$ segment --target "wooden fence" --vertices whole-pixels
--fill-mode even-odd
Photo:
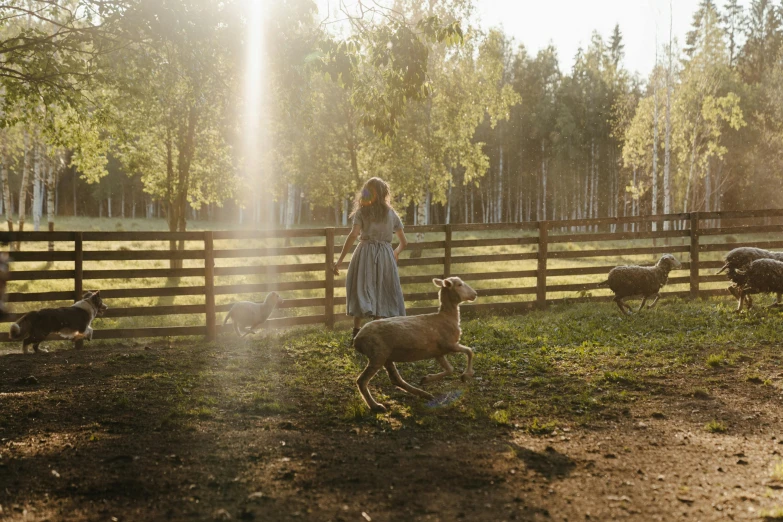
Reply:
[[[58,303],[62,305],[80,299],[84,289],[92,288],[91,281],[124,281],[148,278],[161,278],[178,281],[184,278],[198,278],[203,284],[185,286],[173,283],[163,287],[116,288],[103,286],[100,293],[111,306],[104,317],[117,318],[204,314],[202,325],[95,329],[94,339],[175,336],[203,336],[213,341],[222,329],[217,315],[229,309],[231,303],[216,304],[216,296],[232,296],[276,290],[280,292],[311,291],[320,295],[287,298],[282,309],[323,310],[322,312],[270,319],[271,327],[322,324],[330,328],[344,317],[345,297],[337,296],[335,290],[344,287],[344,280],[336,279],[330,269],[349,229],[328,227],[315,229],[183,232],[11,232],[12,242],[21,242],[23,249],[12,252],[11,282],[72,281],[72,290],[9,292],[6,298],[12,311],[15,303]],[[606,300],[610,297],[589,295],[598,288],[598,281],[558,284],[557,278],[605,275],[622,258],[672,253],[680,257],[689,275],[670,277],[670,284],[689,287],[667,293],[691,298],[725,294],[725,288],[701,289],[703,283],[724,282],[725,278],[714,273],[721,265],[719,254],[741,244],[763,248],[783,248],[783,240],[769,239],[769,235],[783,232],[783,209],[745,212],[717,212],[619,218],[492,224],[469,224],[408,227],[409,249],[436,255],[400,259],[401,284],[424,286],[434,277],[459,275],[473,286],[482,282],[535,280],[535,284],[526,286],[503,285],[479,290],[480,302],[463,307],[467,315],[478,310],[513,313],[547,306],[553,299],[574,301]],[[149,306],[113,306],[112,299],[198,296],[204,303]],[[181,260],[200,265],[177,268],[84,268],[95,262],[164,261]],[[430,306],[410,307],[409,315],[434,311],[437,295],[433,286],[429,291],[405,292],[406,303],[430,301]],[[288,243],[244,248],[216,248],[216,242],[270,240],[289,242],[298,240],[304,244],[293,246]],[[116,246],[130,242],[160,242],[159,249],[85,249],[85,244]],[[219,284],[220,278],[266,276],[265,282]],[[228,266],[227,260],[264,259],[282,258],[286,261]],[[460,265],[488,267],[502,262],[503,269],[464,272]],[[311,277],[305,280],[279,281],[281,275],[308,272]],[[167,244],[176,240],[185,242],[198,248],[171,251]],[[497,247],[520,249],[513,252],[475,254],[477,250]],[[416,233],[442,236],[442,240],[413,242]],[[44,269],[25,270],[18,267],[35,262],[48,264]],[[725,240],[725,236],[757,235],[747,241]],[[637,240],[652,240],[653,246],[631,246]],[[59,245],[61,249],[44,250],[45,243]],[[603,263],[585,262],[591,258],[607,258]],[[512,299],[504,302],[487,302],[486,298]],[[407,267],[416,267],[416,275],[405,274]],[[569,249],[576,242],[590,248]],[[72,268],[49,268],[71,262]],[[14,313],[6,320],[14,320],[22,314]],[[705,254],[713,260],[699,260]],[[0,334],[0,340],[7,340],[7,334]],[[714,235],[719,241],[706,241]]]

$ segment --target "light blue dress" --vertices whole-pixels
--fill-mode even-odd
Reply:
[[[360,241],[352,256],[346,278],[347,315],[355,317],[392,317],[405,315],[404,299],[391,243],[394,233],[403,227],[401,220],[391,208],[385,221],[373,222],[367,217],[363,217],[362,209],[354,215],[353,224],[361,227]]]

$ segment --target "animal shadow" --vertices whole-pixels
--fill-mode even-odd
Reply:
[[[518,458],[524,462],[526,467],[549,479],[557,478],[561,479],[566,477],[573,471],[576,466],[576,461],[566,455],[561,453],[549,446],[542,452],[537,452],[527,448],[522,447],[516,444],[511,444],[512,447]]]

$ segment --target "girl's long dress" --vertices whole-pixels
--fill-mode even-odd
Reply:
[[[386,220],[382,222],[371,222],[368,217],[363,217],[361,209],[354,217],[354,225],[360,225],[362,231],[359,243],[351,259],[346,279],[347,315],[357,317],[392,317],[405,315],[404,299],[391,243],[392,237],[397,230],[402,228],[402,223],[394,211],[390,210]]]

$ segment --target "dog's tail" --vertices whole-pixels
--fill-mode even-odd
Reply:
[[[729,268],[729,263],[727,262],[716,274],[716,275],[720,274],[728,268]]]
[[[18,340],[26,338],[29,334],[32,326],[32,315],[34,312],[26,314],[16,322],[11,325],[9,333],[9,338],[12,340]]]
[[[607,280],[604,281],[599,283],[598,283],[597,287],[607,287],[609,285],[609,281]]]

